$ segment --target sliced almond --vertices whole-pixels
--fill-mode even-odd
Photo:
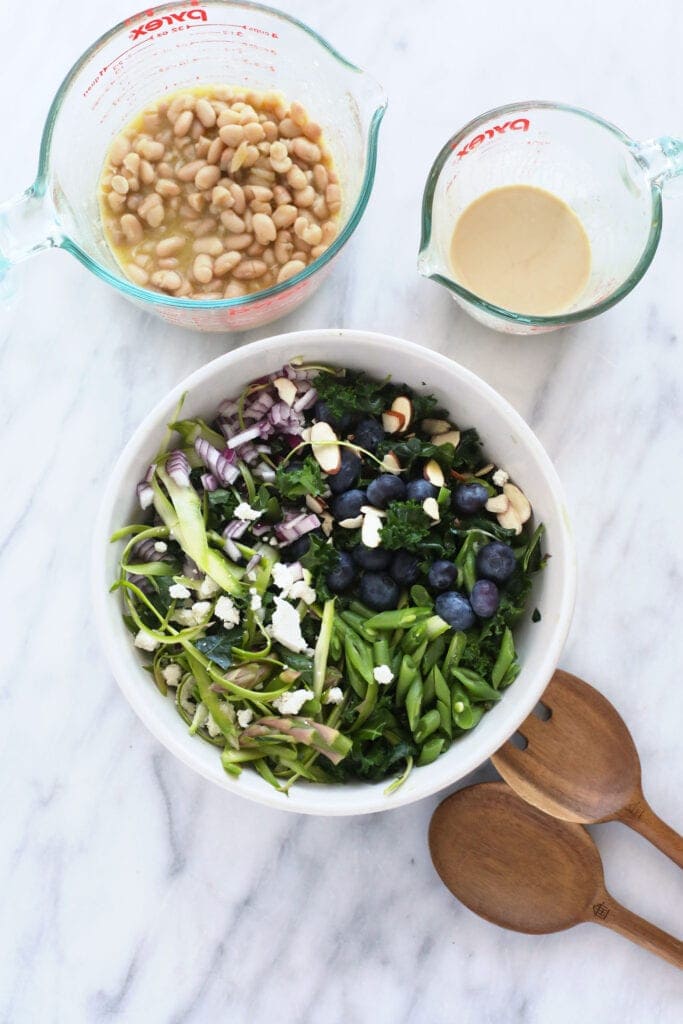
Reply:
[[[396,412],[404,416],[404,422],[400,431],[406,431],[410,425],[413,418],[413,402],[406,396],[399,396],[392,401],[391,411]]]
[[[522,523],[515,509],[510,505],[506,511],[498,515],[497,518],[499,525],[505,529],[514,530],[515,534],[518,535],[522,532]]]
[[[508,498],[510,504],[517,514],[522,525],[527,522],[531,515],[531,507],[529,501],[520,489],[515,485],[510,483],[506,483],[503,488],[504,495]]]
[[[374,514],[382,518],[386,518],[387,514],[386,510],[382,509],[369,505],[362,505],[361,508],[361,514]]]
[[[365,546],[371,548],[377,548],[380,544],[380,535],[383,524],[381,518],[374,509],[370,509],[364,516],[362,525],[361,536],[362,541]]]
[[[488,499],[485,506],[486,510],[492,513],[499,514],[504,513],[508,510],[510,503],[505,494],[500,494]]]
[[[339,521],[339,526],[346,529],[355,529],[361,527],[363,523],[363,515],[357,515],[359,516],[344,519]]]
[[[304,442],[310,442],[311,438],[311,427],[305,427],[301,432],[301,437]]]
[[[337,474],[341,466],[341,450],[338,444],[338,437],[330,425],[325,422],[317,422],[311,427],[310,438],[313,455],[323,471],[330,475]]]
[[[402,470],[401,464],[393,451],[389,451],[384,457],[382,463],[382,468],[387,472],[394,474],[399,474]]]
[[[386,433],[393,434],[398,432],[403,429],[405,418],[403,414],[395,411],[390,410],[382,414],[382,424]]]
[[[460,432],[456,430],[448,430],[450,431],[434,435],[431,438],[431,442],[437,446],[449,443],[455,447],[459,444],[460,438]]]
[[[308,494],[305,497],[305,501],[308,508],[313,512],[319,515],[325,511],[326,505],[319,497]]]
[[[452,429],[451,425],[447,420],[433,419],[424,419],[421,423],[421,429],[426,433],[432,435],[436,435],[448,432]]]
[[[274,379],[273,384],[276,389],[281,400],[291,407],[294,403],[297,397],[297,388],[295,382],[288,378],[282,377]]]
[[[440,488],[444,486],[445,481],[442,468],[436,460],[430,459],[425,465],[423,471],[423,475],[426,480],[434,486]]]
[[[334,521],[332,515],[325,513],[322,518],[322,532],[326,537],[330,537],[333,531]]]
[[[494,467],[493,463],[489,463],[477,470],[474,475],[477,477],[486,476]]]
[[[422,506],[424,511],[429,518],[436,522],[440,522],[440,513],[438,503],[436,499],[430,496],[423,501]]]

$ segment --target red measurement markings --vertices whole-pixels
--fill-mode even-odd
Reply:
[[[82,94],[85,98],[99,82],[109,69],[121,59],[133,50],[146,44],[149,40],[143,40],[129,47],[118,55],[110,60],[107,64],[103,66]]]

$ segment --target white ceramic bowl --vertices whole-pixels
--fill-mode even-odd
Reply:
[[[444,356],[397,338],[369,332],[330,329],[292,333],[266,339],[223,355],[186,378],[151,411],[124,450],[111,476],[95,526],[92,569],[95,618],[107,659],[125,697],[156,738],[189,767],[231,792],[280,809],[326,815],[347,815],[381,811],[407,804],[451,785],[478,767],[511,735],[536,704],[558,662],[571,619],[575,590],[575,556],[560,482],[550,460],[530,428],[502,397],[476,376]],[[122,621],[120,598],[107,592],[117,570],[118,546],[107,542],[115,529],[139,516],[134,487],[157,450],[166,425],[181,394],[187,392],[184,416],[211,416],[222,399],[236,395],[249,381],[276,369],[298,354],[308,361],[331,363],[364,370],[379,377],[390,373],[394,379],[435,394],[461,426],[475,426],[483,437],[485,454],[509,472],[531,500],[536,521],[546,523],[545,547],[553,555],[546,570],[538,576],[529,608],[539,607],[542,621],[532,625],[528,615],[515,634],[522,667],[519,678],[473,731],[458,740],[431,765],[414,769],[405,784],[391,796],[383,795],[388,782],[321,786],[298,781],[287,797],[277,792],[249,768],[236,779],[224,773],[216,748],[189,735],[171,700],[162,698],[141,668],[141,660]]]

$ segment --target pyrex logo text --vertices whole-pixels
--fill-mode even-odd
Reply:
[[[205,9],[194,7],[192,9],[173,13],[155,18],[138,27],[133,29],[130,34],[130,39],[135,40],[140,38],[148,33],[152,33],[166,25],[172,25],[189,21],[207,21],[207,13]]]
[[[529,120],[525,118],[519,118],[513,121],[508,121],[501,125],[496,125],[471,139],[462,149],[458,150],[456,155],[459,159],[466,155],[488,139],[492,139],[498,134],[502,134],[509,129],[513,131],[528,131],[530,124]]]

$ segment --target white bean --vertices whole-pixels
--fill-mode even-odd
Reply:
[[[282,283],[305,269],[306,265],[304,261],[300,260],[293,260],[284,264],[280,269],[277,278],[277,283]]]
[[[139,221],[135,215],[130,213],[125,213],[121,218],[121,227],[127,240],[131,244],[136,244],[142,241],[143,237],[143,230]]]

